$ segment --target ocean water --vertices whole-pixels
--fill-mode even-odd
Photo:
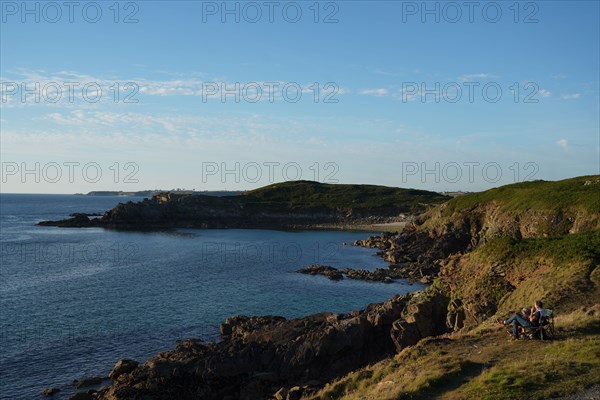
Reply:
[[[297,274],[295,270],[314,263],[343,267],[373,269],[387,265],[373,250],[349,246],[354,240],[368,237],[367,232],[238,230],[200,230],[188,229],[154,232],[123,232],[100,229],[71,229],[34,226],[41,220],[66,218],[72,212],[104,212],[120,202],[142,200],[137,198],[1,194],[0,199],[0,399],[38,399],[42,390],[52,385],[62,390],[54,399],[68,398],[75,391],[70,382],[83,377],[95,375],[106,376],[118,358],[127,357],[142,361],[157,353],[174,347],[176,339],[195,338],[218,340],[218,325],[231,315],[280,315],[290,318],[324,311],[345,312],[362,308],[369,303],[384,301],[393,295],[421,289],[420,284],[410,285],[401,281],[389,284],[345,280],[334,283],[326,278]]]

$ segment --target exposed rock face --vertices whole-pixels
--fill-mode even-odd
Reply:
[[[389,270],[378,268],[373,271],[364,270],[364,269],[357,270],[346,268],[343,271],[348,278],[369,281],[377,281],[387,283],[391,283],[394,281],[390,276]]]
[[[419,281],[423,283],[431,283],[441,268],[441,261],[453,253],[461,253],[468,250],[471,239],[468,232],[451,232],[439,237],[431,236],[428,232],[419,230],[415,224],[410,224],[400,234],[384,233],[378,236],[372,236],[365,240],[355,241],[353,245],[380,249],[379,255],[389,262],[390,266],[385,270],[376,270],[374,275],[379,277],[375,280],[386,276],[393,279],[398,278],[407,279],[411,281]]]
[[[44,396],[52,396],[60,391],[61,390],[55,387],[50,387],[46,389],[42,392],[43,397]]]
[[[411,300],[403,311],[401,318],[394,322],[390,333],[396,347],[397,352],[408,346],[414,345],[423,338],[439,335],[447,331],[446,319],[448,306],[448,298],[439,292],[434,291],[427,293],[421,292],[416,294]]]
[[[88,227],[99,226],[98,222],[100,221],[98,218],[90,219],[87,214],[79,213],[75,213],[77,214],[72,214],[72,218],[64,220],[58,221],[43,221],[38,223],[38,225],[43,226],[48,226],[71,227]]]
[[[471,239],[469,251],[492,238],[502,236],[512,237],[517,239],[539,237],[558,236],[573,233],[589,231],[600,227],[600,214],[587,212],[575,209],[561,209],[555,210],[537,209],[514,211],[507,211],[502,203],[494,202],[490,202],[475,205],[447,216],[446,214],[447,204],[440,205],[425,214],[422,218],[427,219],[422,226],[422,230],[427,230],[433,236],[439,237],[449,235],[468,235]]]
[[[344,275],[351,279],[370,281],[378,281],[386,283],[390,283],[394,281],[390,276],[389,271],[384,269],[378,268],[374,271],[364,270],[363,269],[357,270],[349,268],[345,268],[341,271],[334,267],[322,265],[313,265],[301,269],[295,272],[312,275],[322,275],[327,277],[332,280],[338,281],[343,279]]]
[[[327,277],[332,280],[339,280],[343,279],[343,274],[339,270],[335,268],[330,266],[318,265],[312,265],[305,268],[298,270],[297,272],[305,274],[314,275],[322,275]]]
[[[98,376],[93,376],[95,377],[88,377],[78,380],[73,381],[73,385],[77,388],[81,388],[89,386],[93,386],[102,383],[103,379],[102,378]]]
[[[132,360],[124,358],[118,361],[115,365],[112,371],[110,372],[109,377],[110,379],[114,380],[124,373],[128,373],[134,370],[139,364],[137,361]]]
[[[271,399],[277,392],[281,398],[296,398],[306,386],[325,382],[359,367],[391,355],[398,349],[427,335],[444,331],[445,315],[434,322],[426,322],[427,314],[437,317],[437,310],[445,308],[444,298],[430,298],[421,306],[422,300],[407,296],[396,296],[384,303],[370,305],[364,310],[346,314],[323,313],[292,320],[272,316],[260,317],[230,317],[221,327],[222,341],[218,343],[207,343],[197,340],[180,341],[176,349],[160,354],[129,372],[118,375],[110,389],[101,393],[100,399],[118,400],[138,398],[159,399]],[[406,327],[400,334],[394,330],[394,326],[405,326],[397,321],[406,317]]]

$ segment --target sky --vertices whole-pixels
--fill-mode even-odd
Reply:
[[[2,193],[73,193],[100,190],[188,189],[203,190],[244,190],[286,180],[306,179],[329,183],[362,183],[445,191],[476,191],[531,179],[553,180],[600,173],[600,31],[599,1],[410,2],[406,1],[122,1],[28,2],[0,1],[0,153],[2,164]]]

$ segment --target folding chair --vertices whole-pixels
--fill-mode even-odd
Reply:
[[[551,340],[555,337],[554,314],[552,310],[545,310],[547,314],[540,318],[540,322],[538,326],[523,327],[523,332],[525,336],[531,339]]]

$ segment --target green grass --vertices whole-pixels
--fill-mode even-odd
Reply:
[[[560,263],[577,260],[588,260],[591,262],[600,263],[600,229],[595,231],[559,236],[560,237],[516,239],[509,237],[503,237],[494,239],[479,248],[473,253],[476,258],[490,262],[514,263],[523,258],[546,258],[555,260],[555,262]]]
[[[503,363],[490,368],[461,388],[461,392],[468,398],[476,398],[494,400],[521,398],[533,399],[541,399],[569,394],[576,391],[584,390],[587,385],[598,383],[600,379],[600,339],[596,337],[587,337],[583,339],[569,339],[551,344],[540,349],[533,348],[532,354],[527,354],[512,361],[507,360]]]
[[[532,181],[512,184],[477,193],[457,197],[447,202],[443,214],[445,216],[449,216],[457,212],[472,208],[490,202],[497,202],[501,204],[503,211],[510,211],[545,210],[550,211],[567,210],[579,210],[591,213],[600,213],[600,183],[585,185],[586,182],[600,179],[600,175],[579,177],[558,181]]]
[[[414,346],[406,349],[396,356],[347,375],[329,384],[322,390],[315,394],[307,396],[307,400],[324,400],[337,399],[352,400],[375,399],[381,400],[416,399],[445,399],[449,400],[480,399],[543,399],[571,394],[600,382],[600,337],[596,334],[600,321],[600,307],[581,308],[555,321],[561,336],[555,341],[508,341],[503,328],[490,324],[475,332],[451,335],[452,340],[426,339]]]
[[[293,181],[270,185],[254,190],[246,192],[242,195],[247,202],[266,204],[282,204],[293,208],[306,207],[326,207],[336,209],[363,209],[392,208],[407,212],[422,211],[426,205],[439,204],[451,198],[440,194],[424,190],[408,189],[371,185],[327,184],[309,181]]]
[[[429,399],[431,393],[439,390],[447,385],[452,385],[461,374],[470,373],[468,372],[478,365],[460,357],[452,357],[438,353],[434,354],[435,359],[427,357],[418,360],[411,355],[411,362],[415,364],[407,371],[403,371],[403,365],[394,360],[390,363],[381,363],[365,369],[354,372],[339,380],[327,386],[312,400],[355,399],[362,399],[368,394],[370,398],[382,400],[419,399]]]
[[[436,232],[445,232],[444,228],[448,223],[457,229],[465,227],[473,235],[485,230],[493,231],[474,250],[448,258],[439,276],[421,296],[432,296],[440,291],[456,302],[456,308],[465,312],[467,329],[447,335],[444,339],[426,339],[404,350],[393,358],[340,378],[309,399],[467,399],[542,399],[571,394],[600,383],[600,303],[600,176],[588,176],[553,182],[525,182],[455,198],[429,211],[423,229],[437,228]],[[555,310],[558,341],[509,341],[505,328],[491,322],[532,304],[537,299],[544,300],[546,307]],[[533,225],[541,229],[528,229]]]

